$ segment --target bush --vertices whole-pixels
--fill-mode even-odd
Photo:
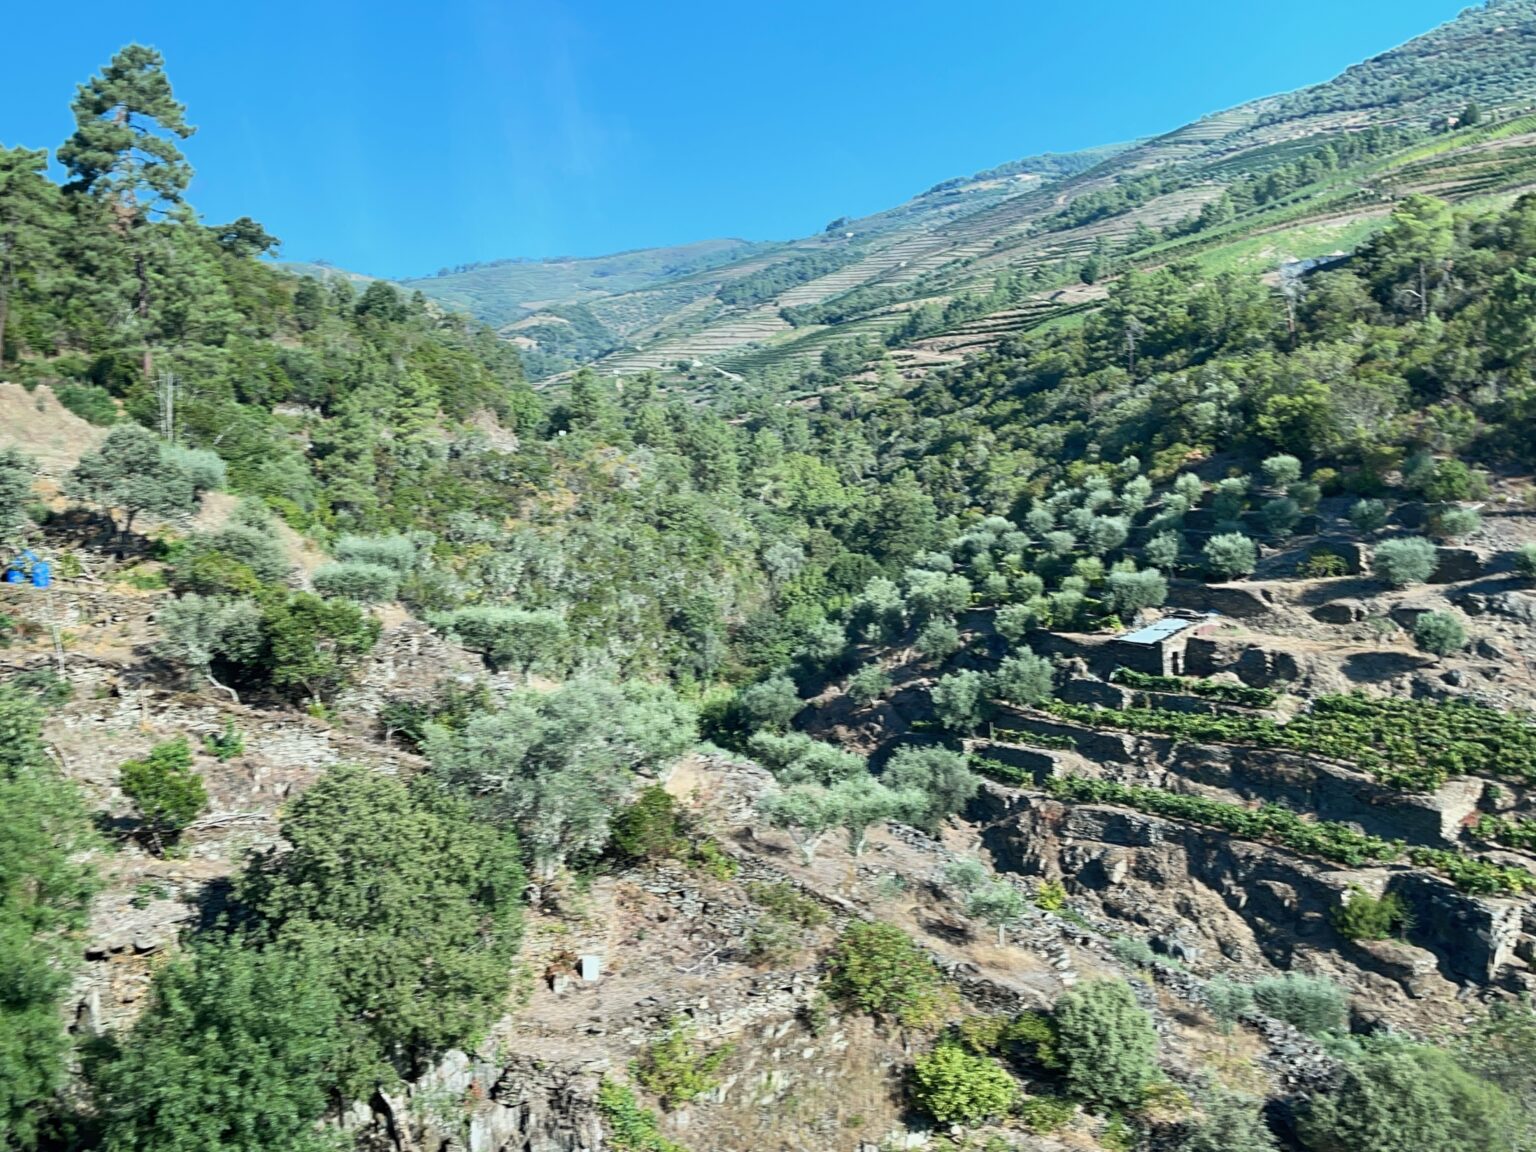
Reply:
[[[1536,543],[1525,544],[1513,554],[1513,563],[1516,571],[1527,578],[1536,578]]]
[[[204,734],[202,741],[205,753],[214,757],[222,763],[244,754],[244,737],[235,726],[232,720],[226,719],[224,726],[220,732]]]
[[[892,682],[889,674],[877,664],[872,663],[861,668],[849,678],[846,688],[846,695],[857,705],[866,706],[883,697],[891,688]]]
[[[207,791],[201,778],[193,771],[191,750],[184,737],[155,746],[144,759],[125,762],[120,769],[120,788],[133,806],[154,851],[159,854],[207,807]]]
[[[1394,587],[1404,587],[1410,584],[1424,582],[1432,575],[1437,565],[1437,554],[1433,543],[1421,537],[1407,537],[1385,541],[1375,547],[1372,557],[1372,570]]]
[[[995,626],[999,634],[1012,644],[1021,644],[1031,631],[1042,626],[1044,622],[1041,604],[1032,598],[1030,601],[1006,605],[998,609],[995,619]]]
[[[1413,628],[1414,645],[1424,651],[1442,658],[1462,649],[1467,645],[1467,635],[1458,617],[1450,612],[1429,612],[1418,617]]]
[[[1226,478],[1216,485],[1212,505],[1217,521],[1234,521],[1240,516],[1247,501],[1249,483],[1246,478]]]
[[[1012,1077],[996,1060],[987,1057],[971,1055],[955,1044],[942,1042],[915,1062],[912,1073],[912,1095],[915,1103],[941,1124],[974,1124],[1004,1115],[1010,1110],[1017,1095],[1017,1089]]]
[[[511,668],[524,672],[557,669],[565,663],[567,636],[566,623],[552,611],[533,611],[501,606],[471,606],[440,614],[432,619],[434,625],[455,635],[464,646],[481,654],[492,670]]]
[[[1147,562],[1162,572],[1169,572],[1176,566],[1181,550],[1181,537],[1177,531],[1164,531],[1150,538],[1144,549],[1144,555]]]
[[[1436,502],[1450,502],[1480,500],[1488,497],[1489,487],[1483,474],[1456,460],[1445,460],[1437,463],[1417,486],[1425,499]]]
[[[321,596],[345,599],[364,604],[394,600],[397,590],[399,577],[393,569],[374,564],[350,562],[325,564],[314,572],[312,580],[315,589]]]
[[[1301,1031],[1314,1036],[1343,1032],[1347,1025],[1348,1016],[1345,994],[1337,985],[1328,980],[1297,973],[1288,973],[1282,976],[1260,979],[1251,986],[1253,1003],[1266,1014],[1289,1023]]]
[[[744,688],[736,696],[735,707],[747,729],[766,729],[776,732],[782,732],[788,729],[794,717],[804,707],[794,683],[787,675],[770,678]]]
[[[1368,1042],[1357,1056],[1345,1064],[1342,1080],[1334,1091],[1315,1096],[1308,1111],[1301,1117],[1297,1128],[1307,1148],[1317,1152],[1504,1152],[1511,1148],[1511,1135],[1516,1129],[1511,1101],[1500,1089],[1469,1074],[1448,1053],[1426,1046],[1391,1039]]]
[[[72,382],[62,382],[54,386],[54,395],[67,410],[94,425],[108,427],[116,423],[119,417],[118,410],[110,392],[98,385]]]
[[[1282,454],[1266,458],[1260,466],[1268,483],[1275,488],[1284,489],[1301,480],[1302,468],[1301,462],[1296,456]]]
[[[1120,571],[1112,572],[1108,578],[1108,602],[1112,610],[1126,620],[1143,609],[1158,607],[1166,602],[1168,591],[1167,579],[1156,569],[1147,569],[1139,572]]]
[[[1354,527],[1363,534],[1372,535],[1384,529],[1388,523],[1389,515],[1387,506],[1381,499],[1367,498],[1357,501],[1349,512],[1349,518]]]
[[[1131,1108],[1140,1104],[1148,1086],[1158,1078],[1156,1033],[1146,1012],[1140,1008],[1129,988],[1124,983],[1099,981],[1076,986],[1063,995],[1056,1008],[1057,1052],[1064,1065],[1066,1085],[1071,1096],[1105,1109]]]
[[[1257,565],[1258,554],[1255,542],[1240,533],[1230,533],[1212,537],[1205,546],[1202,553],[1207,567],[1215,574],[1230,579],[1252,573]]]
[[[1430,530],[1435,537],[1445,540],[1458,540],[1475,534],[1482,527],[1482,517],[1476,510],[1452,505],[1436,510],[1431,517]]]
[[[1011,704],[1023,706],[1038,705],[1050,699],[1053,691],[1054,667],[1049,660],[1024,649],[1002,661],[992,680],[994,697]]]
[[[928,799],[924,810],[910,814],[914,823],[931,834],[936,832],[943,820],[964,808],[979,788],[979,780],[968,768],[966,758],[961,753],[937,746],[904,745],[898,749],[887,764],[881,778],[892,790],[921,792]]]
[[[901,929],[889,924],[860,921],[847,926],[831,952],[829,972],[829,992],[855,1009],[909,1027],[920,1027],[932,1022],[939,1012],[944,988],[943,976],[929,956],[917,947]]]
[[[608,1128],[609,1144],[614,1152],[687,1152],[681,1146],[667,1139],[661,1134],[658,1120],[654,1112],[640,1106],[631,1088],[604,1078],[599,1087],[597,1108]]]
[[[1076,1106],[1070,1101],[1060,1097],[1031,1095],[1019,1103],[1017,1111],[1021,1122],[1028,1131],[1040,1135],[1048,1135],[1058,1131],[1070,1123],[1076,1111]]]
[[[1385,940],[1395,932],[1405,932],[1411,924],[1408,910],[1399,896],[1389,893],[1377,899],[1358,886],[1351,886],[1348,899],[1335,908],[1332,914],[1333,926],[1349,940]]]
[[[212,451],[175,445],[166,445],[162,450],[162,458],[168,465],[181,471],[191,483],[195,493],[200,495],[204,492],[222,490],[227,484],[227,469],[224,460]]]
[[[955,624],[947,619],[937,617],[928,621],[919,631],[914,641],[914,647],[918,653],[930,660],[943,660],[960,649],[962,640]]]
[[[696,1051],[693,1045],[691,1030],[678,1021],[670,1021],[664,1035],[649,1045],[641,1057],[631,1063],[631,1071],[640,1085],[659,1099],[664,1109],[669,1110],[693,1100],[714,1088],[718,1082],[714,1076],[729,1054],[729,1047],[705,1053]]]
[[[1261,1102],[1218,1090],[1203,1105],[1203,1116],[1177,1146],[1179,1152],[1278,1152],[1279,1145],[1264,1121]]]
[[[609,850],[622,860],[635,862],[682,858],[688,854],[691,844],[686,821],[670,794],[660,785],[652,785],[642,790],[636,799],[617,813],[612,822]]]
[[[931,699],[937,720],[943,727],[952,731],[967,733],[975,731],[985,719],[987,714],[988,678],[981,673],[971,670],[964,670],[943,676],[932,686]]]
[[[388,568],[403,576],[410,574],[414,570],[417,560],[417,547],[409,537],[401,535],[373,536],[344,535],[336,542],[335,553],[337,560],[344,562],[374,565]]]
[[[1262,515],[1267,531],[1276,538],[1289,536],[1301,518],[1301,508],[1295,500],[1287,496],[1274,499],[1265,503],[1262,510]]]

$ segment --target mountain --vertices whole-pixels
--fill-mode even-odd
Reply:
[[[885,213],[837,221],[821,235],[735,254],[717,247],[708,266],[676,274],[666,249],[628,255],[646,274],[560,289],[558,276],[521,278],[525,265],[498,264],[411,282],[431,299],[473,311],[523,348],[535,377],[590,360],[617,374],[703,361],[736,373],[792,380],[836,342],[892,343],[894,364],[909,370],[950,363],[1005,337],[1071,316],[1103,295],[1099,282],[1120,268],[1191,258],[1258,268],[1347,249],[1370,234],[1398,198],[1425,189],[1455,200],[1512,193],[1531,181],[1529,112],[1536,106],[1536,1],[1504,0],[1468,10],[1455,20],[1309,89],[1254,101],[1151,139],[1061,156],[1032,157],[940,184]],[[1227,216],[1222,193],[1268,180],[1260,203],[1245,202]],[[1456,122],[1471,104],[1479,107],[1480,124]],[[1358,146],[1370,129],[1392,133]]]

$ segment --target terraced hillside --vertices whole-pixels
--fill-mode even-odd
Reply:
[[[1419,190],[1454,200],[1510,195],[1536,182],[1535,122],[1525,118],[1536,101],[1536,0],[1508,0],[1467,11],[1455,21],[1348,70],[1336,79],[1289,95],[1259,99],[1149,139],[1063,156],[1036,156],[940,184],[903,204],[869,217],[834,221],[822,236],[787,244],[740,247],[724,241],[553,265],[497,263],[412,282],[434,300],[474,311],[531,352],[536,375],[548,375],[594,358],[616,375],[703,361],[734,371],[786,377],[812,365],[829,344],[858,337],[892,346],[899,366],[951,362],[998,340],[1080,312],[1085,298],[1072,287],[1102,281],[1128,268],[1196,258],[1213,266],[1279,264],[1339,251],[1365,238],[1395,200]],[[857,248],[858,257],[743,306],[725,303],[734,286],[802,253],[839,245]],[[1261,202],[1224,211],[1223,194],[1278,172],[1292,184]],[[600,332],[573,344],[567,329],[572,303],[584,303]],[[1355,146],[1374,129],[1391,131],[1389,142]],[[1479,123],[1462,126],[1458,119],[1475,103]],[[992,293],[1000,275],[1013,282],[1005,296]],[[1339,155],[1319,169],[1316,161],[1326,148]],[[920,325],[910,315],[927,306]]]

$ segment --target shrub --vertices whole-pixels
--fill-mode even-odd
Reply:
[[[1321,549],[1310,553],[1300,567],[1299,573],[1303,578],[1314,579],[1337,578],[1349,573],[1349,565],[1345,558],[1329,550]]]
[[[1217,484],[1212,504],[1216,517],[1219,521],[1234,521],[1239,517],[1247,501],[1249,483],[1246,478],[1227,478]]]
[[[1367,1042],[1363,1051],[1345,1064],[1342,1080],[1334,1091],[1314,1097],[1310,1109],[1299,1119],[1298,1130],[1307,1147],[1315,1152],[1506,1152],[1515,1128],[1512,1105],[1505,1093],[1465,1071],[1448,1053],[1426,1046],[1391,1039]]]
[[[984,721],[987,711],[988,678],[973,670],[964,670],[943,676],[932,686],[931,699],[937,720],[946,729],[959,732],[973,732]]]
[[[937,746],[904,745],[898,749],[887,764],[881,778],[891,789],[919,791],[928,799],[922,811],[912,813],[911,818],[916,825],[931,833],[935,833],[943,820],[964,808],[979,788],[979,780],[968,768],[966,758],[961,753]]]
[[[1344,1031],[1347,1024],[1347,1006],[1344,992],[1331,981],[1298,973],[1288,973],[1281,976],[1260,979],[1251,986],[1251,993],[1254,1004],[1268,1015],[1287,1022],[1301,1031],[1314,1036]]]
[[[857,705],[866,706],[881,698],[890,690],[892,683],[889,674],[877,664],[872,663],[861,668],[849,678],[846,688],[847,695]]]
[[[413,572],[417,561],[417,546],[409,537],[399,534],[382,536],[343,535],[337,542],[335,552],[337,559],[344,562],[375,565],[388,568],[403,576]]]
[[[1467,635],[1458,617],[1450,612],[1430,612],[1419,616],[1414,625],[1413,636],[1415,646],[1441,658],[1462,649],[1467,645]]]
[[[1051,698],[1053,689],[1054,667],[1048,659],[1035,655],[1026,648],[1003,660],[992,680],[994,697],[1007,703],[1024,706],[1040,704]]]
[[[1363,534],[1372,535],[1384,529],[1388,523],[1389,515],[1387,505],[1380,499],[1366,498],[1355,502],[1349,513],[1349,518],[1354,527]]]
[[[686,821],[671,795],[660,785],[652,785],[642,790],[635,800],[618,812],[613,819],[609,850],[621,859],[628,861],[652,861],[687,856],[691,845]]]
[[[931,660],[943,660],[961,648],[961,637],[955,624],[947,619],[936,617],[928,621],[919,631],[914,641],[914,648],[923,656]]]
[[[523,672],[555,669],[564,664],[567,633],[565,622],[554,612],[534,611],[502,606],[470,606],[434,616],[433,625],[454,634],[464,646],[479,653],[493,670],[512,668]]]
[[[136,811],[153,850],[158,853],[170,843],[207,807],[206,785],[192,767],[192,755],[185,737],[155,745],[145,759],[125,761],[120,770],[120,787]]]
[[[955,1044],[942,1042],[916,1061],[912,1073],[912,1094],[915,1103],[941,1124],[973,1124],[1004,1115],[1010,1110],[1017,1095],[1014,1080],[996,1060],[982,1056],[971,1055]]]
[[[998,632],[1012,644],[1019,644],[1023,642],[1030,631],[1039,627],[1044,623],[1042,615],[1042,605],[1031,599],[1030,601],[1006,605],[998,609],[995,619],[995,625]]]
[[[1055,1012],[1058,1054],[1065,1067],[1065,1079],[1069,1094],[1090,1104],[1106,1109],[1129,1108],[1140,1104],[1147,1087],[1157,1078],[1156,1035],[1146,1011],[1140,1008],[1128,987],[1120,982],[1097,981],[1076,986],[1062,996]]]
[[[1217,1091],[1203,1105],[1203,1115],[1177,1146],[1179,1152],[1278,1152],[1279,1145],[1264,1120],[1260,1101],[1234,1095],[1225,1091]]]
[[[1017,1109],[1020,1120],[1026,1129],[1035,1134],[1048,1135],[1058,1131],[1070,1123],[1076,1111],[1076,1105],[1061,1097],[1030,1095],[1020,1102]]]
[[[227,719],[222,730],[216,733],[205,734],[202,738],[204,751],[221,762],[227,761],[243,754],[244,750],[243,736],[235,726],[232,720]]]
[[[680,1146],[661,1135],[658,1119],[654,1112],[640,1106],[631,1088],[604,1078],[599,1087],[597,1108],[608,1127],[609,1144],[614,1152],[687,1152]]]
[[[162,458],[168,465],[181,471],[191,483],[196,494],[224,489],[227,482],[227,469],[224,460],[212,451],[176,445],[167,445],[162,448]]]
[[[1395,588],[1426,581],[1433,573],[1437,564],[1437,555],[1433,543],[1421,537],[1407,537],[1385,541],[1375,547],[1372,557],[1373,570]]]
[[[1230,579],[1252,573],[1256,566],[1258,557],[1257,548],[1253,541],[1239,532],[1213,536],[1204,547],[1203,554],[1206,565],[1214,574]]]
[[[1489,487],[1483,474],[1456,460],[1445,460],[1437,463],[1418,486],[1425,499],[1436,502],[1449,502],[1479,500],[1488,497]]]
[[[691,1029],[673,1019],[661,1037],[649,1045],[641,1056],[631,1063],[631,1071],[640,1085],[659,1099],[663,1108],[669,1110],[688,1102],[713,1089],[718,1083],[714,1076],[729,1054],[729,1047],[723,1047],[710,1052],[699,1052],[694,1048]]]
[[[1124,545],[1129,535],[1130,525],[1125,517],[1100,516],[1094,518],[1088,526],[1085,536],[1085,544],[1094,555],[1102,556]]]
[[[794,717],[803,706],[793,680],[783,675],[770,678],[744,688],[736,695],[735,707],[748,729],[764,728],[778,732],[788,729]]]
[[[1170,571],[1176,566],[1181,549],[1181,537],[1177,531],[1162,531],[1151,538],[1144,547],[1144,555],[1147,562],[1164,573]]]
[[[1513,554],[1513,563],[1517,572],[1528,578],[1536,578],[1536,543],[1525,544]]]
[[[1385,940],[1395,932],[1405,932],[1411,924],[1408,910],[1399,896],[1391,893],[1375,898],[1358,886],[1351,886],[1348,899],[1335,908],[1332,914],[1333,926],[1349,940]]]
[[[1112,610],[1125,619],[1144,609],[1158,607],[1166,602],[1168,591],[1167,579],[1156,569],[1150,568],[1138,572],[1120,571],[1112,572],[1108,578],[1108,602]]]
[[[94,425],[109,427],[117,422],[119,414],[110,392],[98,385],[72,382],[62,382],[54,386],[54,394],[67,410]]]
[[[1285,453],[1264,459],[1261,468],[1267,481],[1273,487],[1283,489],[1299,481],[1302,473],[1302,463],[1297,457]]]
[[[775,918],[789,922],[804,928],[815,928],[826,924],[830,916],[823,905],[814,899],[801,893],[789,883],[754,883],[747,887],[748,897]]]
[[[394,569],[370,563],[342,562],[324,565],[314,572],[312,579],[316,591],[322,596],[346,599],[361,603],[376,603],[394,599],[398,585],[398,576]]]
[[[1262,515],[1267,531],[1272,535],[1278,537],[1289,536],[1301,518],[1301,508],[1295,500],[1287,496],[1274,499],[1265,503],[1262,510]]]
[[[1438,538],[1446,540],[1458,540],[1475,534],[1482,527],[1482,517],[1476,510],[1452,505],[1436,510],[1431,518],[1431,533]]]
[[[839,938],[830,956],[829,991],[853,1008],[912,1028],[930,1024],[939,1011],[944,987],[942,974],[929,956],[917,947],[901,929],[889,924],[861,921],[850,924]]]

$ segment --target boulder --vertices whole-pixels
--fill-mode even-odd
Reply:
[[[1440,584],[1457,583],[1478,578],[1483,573],[1486,557],[1477,550],[1461,547],[1441,547],[1436,549],[1437,567],[1428,579],[1430,583]]]
[[[1311,612],[1313,618],[1323,623],[1343,625],[1357,623],[1367,619],[1368,609],[1363,601],[1351,598],[1345,598],[1320,605]]]

